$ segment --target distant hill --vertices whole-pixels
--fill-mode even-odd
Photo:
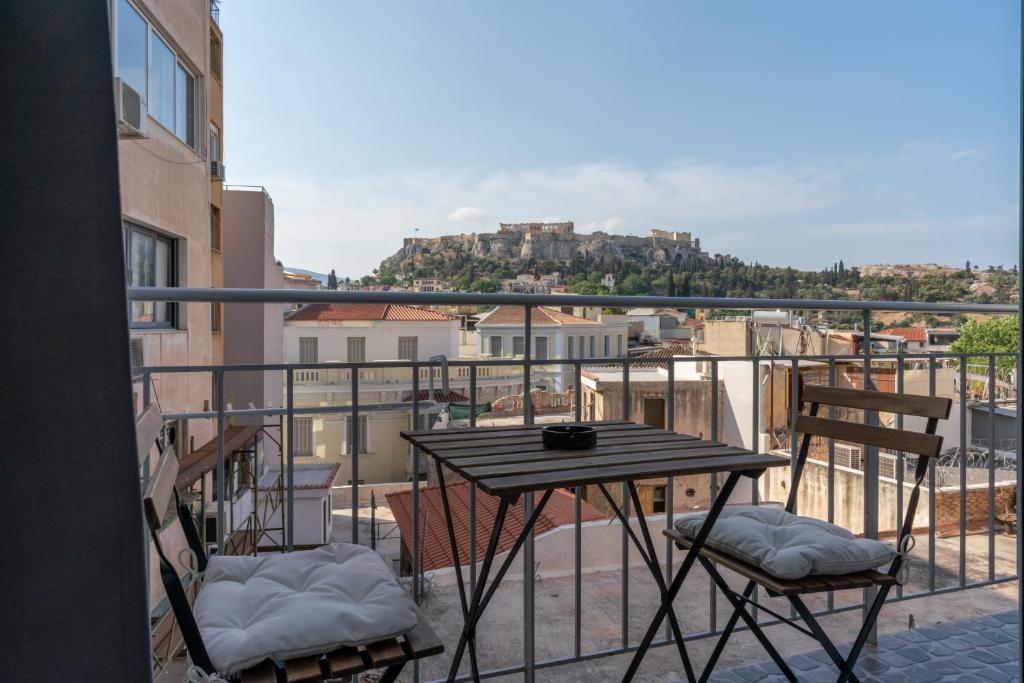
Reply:
[[[328,275],[305,269],[289,266],[284,266],[284,269],[291,272],[310,276],[318,280],[323,284],[326,285],[328,280]]]
[[[405,239],[400,250],[382,262],[380,270],[407,275],[424,270],[433,271],[439,261],[455,264],[469,259],[511,265],[518,262],[523,265],[546,262],[566,266],[575,260],[596,263],[626,262],[640,266],[659,263],[679,266],[707,260],[709,256],[701,250],[700,241],[687,232],[652,230],[649,236],[618,235],[597,231],[589,234],[577,233],[572,222],[554,223],[501,223],[497,232],[461,234],[429,238],[414,237]]]

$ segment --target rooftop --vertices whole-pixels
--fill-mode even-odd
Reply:
[[[924,327],[900,327],[898,328],[893,328],[880,331],[881,334],[902,337],[909,342],[926,342],[928,330]]]
[[[303,322],[388,321],[458,321],[457,317],[429,309],[399,304],[309,304],[286,316],[286,321]]]
[[[597,325],[595,321],[562,312],[556,309],[541,307],[532,307],[531,312],[531,325],[536,326],[591,325]],[[525,325],[525,314],[522,306],[498,306],[480,319],[476,326]]]
[[[453,566],[448,538],[440,486],[419,489],[420,532],[423,569],[427,571]],[[446,486],[462,564],[469,562],[470,530],[470,498],[468,481],[450,482]],[[555,528],[575,523],[575,496],[560,488],[554,492],[535,523],[535,531],[538,536]],[[488,539],[499,505],[499,498],[478,491],[476,497],[476,557],[484,558]],[[399,527],[403,544],[410,542],[413,536],[413,516],[412,490],[386,494],[389,506]],[[498,553],[508,551],[523,528],[524,519],[522,506],[510,506],[498,546]],[[608,517],[585,501],[581,501],[581,520],[585,522]],[[411,548],[405,547],[406,552],[411,553]]]

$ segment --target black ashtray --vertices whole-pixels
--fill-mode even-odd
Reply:
[[[593,448],[597,442],[597,430],[592,426],[569,425],[559,425],[542,428],[542,440],[545,447],[551,449],[578,450]]]

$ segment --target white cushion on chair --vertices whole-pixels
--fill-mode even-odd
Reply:
[[[811,575],[840,575],[876,568],[892,561],[897,553],[893,547],[880,541],[856,537],[847,530],[820,520],[796,515],[775,507],[763,506],[738,506],[725,508],[713,527],[706,542],[709,547],[737,558],[778,578],[796,579]],[[690,538],[695,538],[707,516],[706,512],[684,514],[675,521],[677,531]]]
[[[414,628],[418,620],[414,603],[378,554],[369,548],[348,544],[333,544],[312,550],[260,556],[212,556],[193,610],[210,659],[221,674],[231,675],[257,664],[269,657],[281,661],[308,655],[324,653],[345,646],[361,645],[398,636]]]

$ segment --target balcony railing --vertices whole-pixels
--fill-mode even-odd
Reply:
[[[363,363],[272,364],[146,367],[141,370],[143,402],[149,403],[152,378],[185,373],[208,373],[217,398],[209,411],[165,414],[165,418],[215,420],[217,439],[217,549],[225,548],[225,426],[235,417],[280,416],[287,428],[284,444],[284,550],[295,547],[295,416],[338,413],[356,419],[369,411],[409,410],[414,424],[438,403],[420,399],[420,389],[437,380],[467,378],[470,426],[477,422],[478,381],[484,369],[516,370],[527,390],[537,366],[561,366],[573,374],[574,395],[566,420],[608,418],[613,406],[604,406],[605,415],[588,414],[583,398],[583,374],[588,367],[618,368],[622,405],[614,407],[616,418],[634,419],[629,380],[639,365],[664,364],[665,429],[677,430],[677,386],[680,370],[705,376],[709,395],[705,437],[796,455],[795,411],[788,411],[788,397],[798,395],[800,378],[831,386],[854,383],[869,389],[884,377],[887,389],[903,394],[912,380],[916,393],[938,394],[940,376],[950,380],[958,407],[944,447],[971,446],[976,457],[954,456],[931,466],[927,483],[927,527],[920,530],[912,578],[889,599],[903,601],[1016,580],[1019,569],[998,553],[997,497],[1015,506],[1021,478],[1015,459],[999,457],[1018,447],[996,439],[997,393],[1016,399],[1016,382],[999,370],[999,359],[1017,357],[1012,353],[873,353],[869,332],[857,353],[840,355],[686,356],[653,359],[621,358],[533,359],[529,308],[540,305],[621,307],[652,306],[716,309],[780,309],[860,311],[864,330],[870,331],[873,311],[1006,314],[1018,311],[1015,305],[945,304],[906,302],[832,301],[442,293],[157,289],[131,289],[130,300],[269,303],[354,302],[430,304],[524,305],[526,356],[513,359],[457,359]],[[813,457],[825,490],[816,509],[808,512],[837,523],[841,508],[852,496],[862,501],[863,513],[857,531],[874,538],[902,525],[909,456],[866,448],[855,457],[830,439],[819,444]],[[536,567],[524,565],[522,580],[524,611],[522,661],[481,672],[486,677],[522,673],[531,681],[535,670],[632,652],[636,644],[630,633],[630,555],[626,528],[621,529],[621,600],[617,644],[596,649],[585,647],[583,536],[580,489],[576,490],[572,531],[572,611],[566,616],[568,645],[561,654],[538,658],[535,630]],[[232,373],[283,372],[284,401],[280,408],[230,409],[223,402],[225,377]],[[412,448],[411,459],[413,525],[410,590],[419,602],[432,574],[422,571],[421,511],[419,496],[424,455]],[[335,382],[345,385],[352,399],[340,405],[296,406],[295,387],[303,382]],[[367,383],[379,383],[383,376],[408,383],[412,390],[409,402],[363,404],[359,398]],[[359,531],[360,456],[350,457],[351,542],[370,545],[374,535]],[[716,592],[709,580],[706,628],[684,634],[687,640],[707,638],[722,631]],[[863,609],[870,597],[866,591],[862,600],[829,594],[816,613],[827,614]],[[470,589],[476,577],[476,486],[469,485]],[[676,512],[673,479],[665,481],[664,517],[649,515],[650,523],[671,526]],[[787,482],[752,482],[748,499],[756,504]],[[988,414],[988,433],[969,437],[969,409]],[[723,383],[723,373],[744,367],[750,384]],[[528,391],[523,391],[521,420],[529,424],[536,419]],[[666,542],[661,560],[670,578],[675,560],[672,542]],[[415,680],[437,676],[442,670],[415,668]],[[359,453],[359,430],[352,430],[348,453]],[[718,494],[718,477],[710,477],[707,494],[711,500]],[[763,402],[769,401],[779,417],[771,422]],[[668,626],[657,647],[672,643]],[[723,398],[728,400],[730,424],[722,413]],[[765,388],[767,380],[783,383],[772,392]],[[750,408],[746,419],[734,412],[746,404]],[[774,617],[761,613],[762,624],[776,623]],[[772,599],[754,594],[768,606]],[[904,427],[902,416],[892,426]]]

